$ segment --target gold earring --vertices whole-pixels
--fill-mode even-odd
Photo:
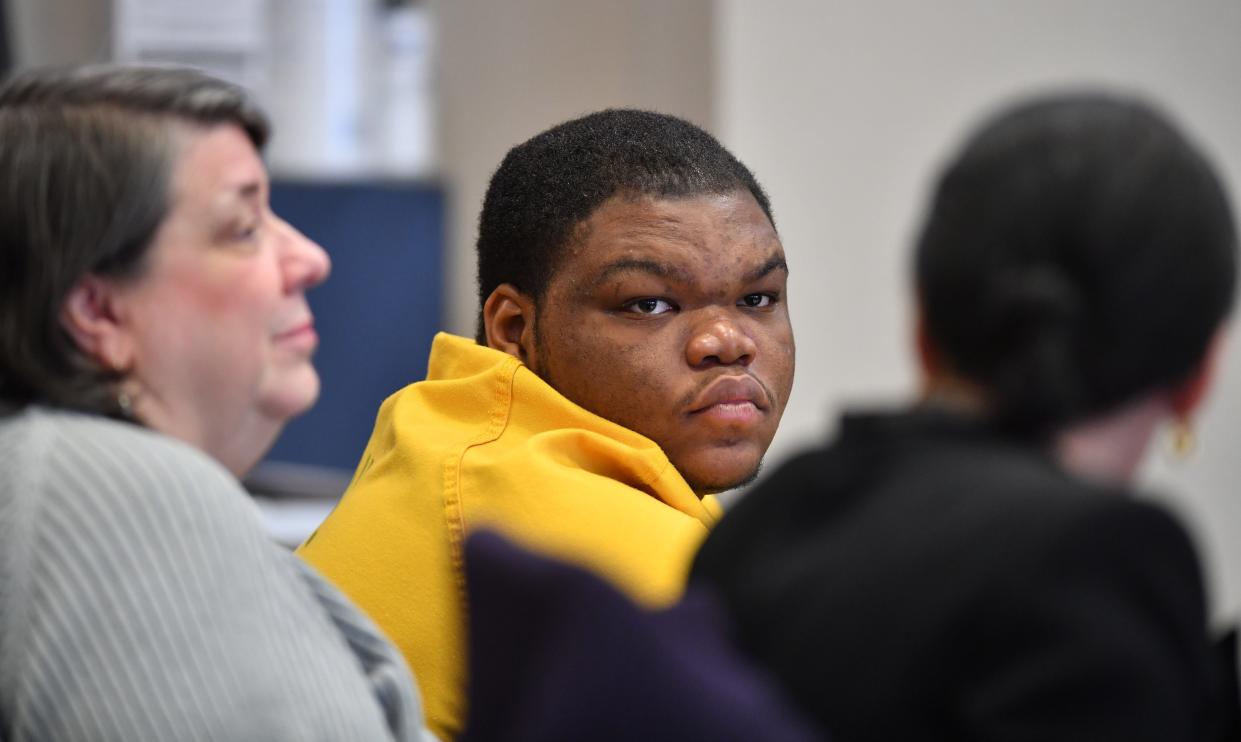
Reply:
[[[116,398],[117,405],[123,417],[129,420],[134,420],[133,407],[133,398],[126,392],[122,390],[117,392]]]
[[[1186,460],[1196,451],[1196,440],[1192,424],[1188,418],[1178,418],[1173,424],[1170,432],[1172,453],[1180,460]]]

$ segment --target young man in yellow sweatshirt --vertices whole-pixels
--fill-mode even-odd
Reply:
[[[445,739],[459,735],[464,717],[465,658],[462,547],[466,534],[481,527],[496,529],[531,549],[593,569],[648,606],[666,605],[681,595],[690,560],[721,510],[710,494],[736,487],[754,478],[786,404],[793,379],[794,344],[786,306],[787,267],[766,196],[748,169],[703,130],[675,117],[642,111],[608,110],[561,124],[512,149],[492,179],[482,209],[478,239],[480,319],[476,341],[441,333],[433,342],[427,377],[386,399],[352,482],[337,508],[298,552],[365,609],[401,648],[419,681],[430,727]]]

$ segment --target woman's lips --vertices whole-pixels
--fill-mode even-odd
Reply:
[[[277,344],[291,349],[309,352],[314,350],[317,346],[319,339],[312,320],[300,324],[288,330],[279,333],[274,337]]]

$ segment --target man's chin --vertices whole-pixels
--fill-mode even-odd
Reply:
[[[686,481],[694,492],[700,497],[711,494],[712,495],[747,486],[757,479],[761,470],[761,460],[747,472],[740,474],[731,473],[726,476],[721,476],[721,473],[711,473],[706,476],[696,476],[695,473],[681,472]]]

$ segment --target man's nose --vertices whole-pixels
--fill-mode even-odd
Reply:
[[[728,317],[716,316],[705,321],[695,329],[687,345],[687,362],[694,367],[714,364],[725,365],[748,365],[754,358],[757,352],[757,347],[750,335],[737,323]]]

